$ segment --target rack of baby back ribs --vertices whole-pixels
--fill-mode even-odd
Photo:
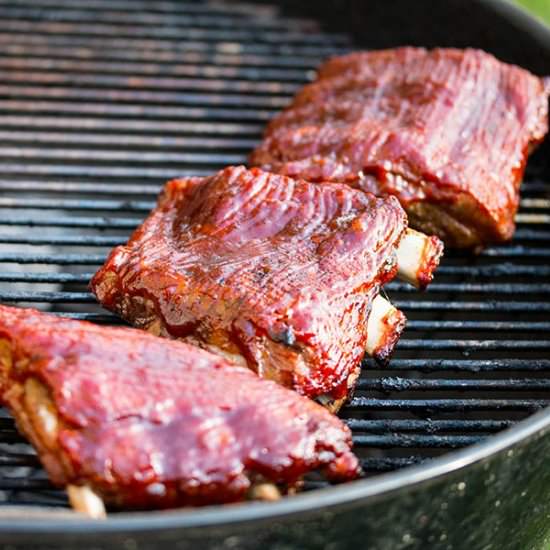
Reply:
[[[527,154],[546,133],[548,89],[546,81],[476,50],[404,48],[353,54],[331,59],[321,66],[316,80],[299,91],[290,106],[268,124],[264,140],[250,156],[251,168],[233,165],[209,176],[179,178],[167,182],[154,209],[125,244],[116,247],[91,281],[91,288],[100,303],[136,328],[101,326],[27,309],[0,306],[0,377],[3,399],[22,433],[32,443],[53,484],[66,488],[73,508],[94,517],[105,517],[105,505],[113,509],[147,509],[235,502],[247,499],[273,500],[300,490],[304,476],[316,470],[335,483],[361,476],[349,428],[334,415],[353,394],[364,353],[382,365],[387,364],[406,323],[405,315],[380,294],[394,276],[421,289],[428,287],[446,244],[479,252],[483,246],[511,238]]]

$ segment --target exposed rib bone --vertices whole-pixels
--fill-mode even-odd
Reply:
[[[71,504],[74,510],[80,513],[84,514],[93,519],[104,519],[106,516],[106,510],[102,499],[88,486],[67,485],[67,493]]]
[[[443,250],[443,243],[435,236],[428,237],[422,233],[408,229],[401,240],[397,250],[398,277],[403,280],[419,288],[424,289],[431,281],[433,277],[433,273],[438,266]]]
[[[378,363],[385,364],[391,356],[394,348],[406,324],[406,316],[385,299],[378,295],[373,301],[367,324],[367,334],[366,353],[375,359]],[[348,377],[348,393],[345,398],[335,399],[329,395],[321,395],[317,397],[316,401],[333,413],[337,413],[346,401],[352,396],[356,381],[360,373],[359,367]]]
[[[368,319],[367,326],[367,337],[366,352],[379,362],[384,363],[388,361],[399,338],[405,326],[406,318],[404,314],[396,308],[389,302],[380,296],[377,296],[373,301],[371,312]]]
[[[281,497],[280,491],[275,484],[266,482],[260,482],[262,483],[257,483],[252,486],[249,491],[249,498],[253,500],[274,501],[279,500]]]
[[[59,425],[57,412],[46,388],[41,382],[34,378],[28,378],[24,384],[24,402],[26,410],[36,435],[47,449],[54,449],[57,443],[57,437]]]
[[[36,434],[47,448],[52,449],[56,448],[59,425],[59,419],[53,402],[46,387],[38,379],[30,378],[24,382],[24,398],[27,411],[31,418]],[[98,519],[106,517],[105,507],[102,499],[87,486],[67,485],[67,492],[71,504],[76,511],[83,513],[94,519]]]
[[[344,397],[337,399],[327,394],[320,395],[316,399],[317,402],[335,415],[347,401],[352,398],[355,388],[356,382],[360,374],[361,370],[360,366],[357,366],[348,377],[347,383],[348,389],[347,393]]]

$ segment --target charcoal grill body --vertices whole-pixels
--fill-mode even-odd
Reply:
[[[149,210],[162,180],[181,174],[211,173],[225,164],[242,162],[260,135],[262,127],[301,83],[311,60],[355,48],[380,48],[401,45],[479,47],[540,74],[550,75],[550,31],[516,8],[501,1],[430,0],[281,2],[282,12],[273,12],[273,2],[257,2],[244,8],[232,2],[221,4],[92,0],[76,8],[69,0],[0,1],[1,70],[0,135],[17,150],[0,149],[0,208],[13,209],[2,213],[0,227],[22,228],[22,233],[1,231],[0,244],[73,247],[32,253],[0,250],[0,264],[20,265],[20,270],[0,271],[0,301],[25,304],[38,302],[49,309],[100,322],[115,322],[95,307],[84,286],[109,247],[118,244]],[[530,162],[524,196],[531,201],[521,215],[517,237],[511,245],[493,248],[480,258],[450,255],[443,264],[434,290],[420,298],[396,283],[388,292],[410,316],[409,330],[389,371],[381,371],[368,362],[356,397],[344,414],[352,429],[368,478],[340,486],[315,489],[281,501],[158,513],[113,514],[106,522],[91,522],[64,511],[41,478],[1,475],[0,484],[6,503],[0,507],[0,546],[7,548],[245,549],[478,549],[544,550],[550,546],[550,410],[544,408],[550,397],[548,266],[550,238],[547,201],[550,197],[549,143],[547,139]],[[0,465],[32,467],[33,459],[3,452],[15,433],[8,418],[0,418]],[[257,11],[261,16],[257,28],[244,29],[239,17]],[[323,34],[294,23],[294,16],[318,21]],[[57,272],[25,271],[28,264],[61,266]],[[21,207],[46,212],[45,217],[19,214]],[[55,235],[30,229],[42,227],[63,229]],[[178,24],[191,28],[180,44]],[[134,62],[142,78],[128,81]],[[201,60],[214,72],[203,80]],[[56,290],[42,291],[42,283],[62,285]],[[51,66],[71,73],[65,81]],[[332,40],[333,32],[350,40]],[[501,338],[492,340],[491,331],[499,331]]]

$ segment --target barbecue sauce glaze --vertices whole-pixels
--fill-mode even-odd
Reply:
[[[135,329],[108,327],[56,317],[36,311],[0,306],[0,380],[4,402],[9,406],[21,430],[30,438],[53,482],[61,486],[68,484],[89,485],[111,505],[128,508],[152,508],[232,502],[244,499],[253,483],[263,481],[275,482],[284,490],[294,486],[306,472],[319,469],[334,481],[351,479],[359,473],[358,461],[350,451],[351,433],[342,422],[319,405],[273,382],[260,379],[248,369],[233,365],[197,347],[156,337]],[[54,431],[41,429],[41,408],[36,399],[30,404],[25,382],[32,379],[45,387],[46,399],[42,402],[58,420]]]
[[[242,167],[230,167],[211,177],[175,180],[167,184],[156,208],[126,244],[116,248],[92,281],[92,289],[102,304],[134,324],[167,336],[182,338],[225,354],[247,365],[261,376],[275,380],[309,397],[327,395],[334,399],[345,398],[355,378],[365,348],[367,321],[372,301],[382,285],[396,275],[395,249],[406,227],[406,215],[395,198],[381,199],[341,184],[319,185]]]
[[[509,239],[514,232],[514,218],[519,202],[519,189],[529,151],[542,140],[547,131],[549,81],[535,76],[518,67],[506,64],[479,50],[438,49],[406,48],[356,53],[330,59],[320,67],[317,79],[299,91],[290,105],[267,126],[262,144],[251,155],[251,163],[273,172],[317,182],[345,182],[380,196],[387,194],[396,195],[410,215],[410,225],[427,233],[435,232],[452,247],[473,247]]]

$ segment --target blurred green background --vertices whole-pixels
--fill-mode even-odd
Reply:
[[[550,0],[516,0],[516,2],[526,8],[534,14],[538,16],[542,19],[550,26]]]

